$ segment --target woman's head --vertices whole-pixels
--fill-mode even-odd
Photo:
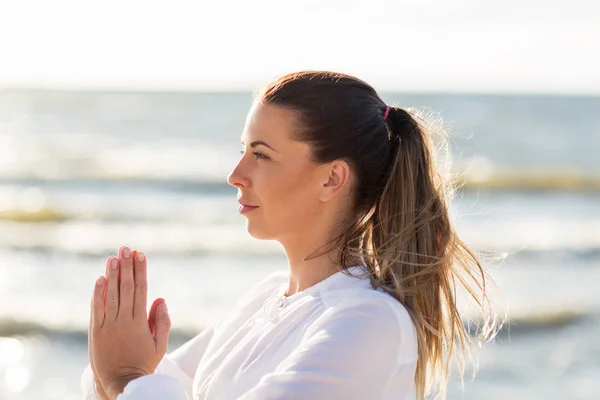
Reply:
[[[256,102],[248,115],[241,143],[243,148],[240,160],[228,178],[229,183],[238,188],[240,204],[248,206],[242,211],[247,219],[247,226],[250,234],[256,238],[278,240],[284,243],[295,240],[294,236],[310,235],[314,231],[324,228],[324,221],[332,219],[344,203],[343,194],[348,191],[350,176],[346,162],[338,161],[325,165],[314,161],[311,145],[294,137],[298,124],[295,112],[287,108]]]
[[[325,253],[335,249],[338,264],[347,269],[358,258],[368,267],[373,285],[384,290],[399,300],[413,316],[419,342],[419,358],[415,380],[420,394],[428,393],[431,384],[436,384],[443,395],[450,367],[450,356],[465,354],[469,338],[457,309],[455,299],[455,286],[463,286],[481,308],[488,305],[485,288],[486,276],[476,257],[459,239],[452,228],[447,210],[451,185],[436,170],[434,149],[430,139],[434,127],[415,113],[394,106],[390,109],[371,86],[356,78],[339,73],[307,71],[283,76],[266,86],[259,94],[250,113],[242,139],[244,147],[243,155],[228,181],[239,189],[242,204],[260,206],[247,213],[249,232],[256,237],[284,240],[289,236],[306,234],[317,229],[329,228]],[[494,322],[486,319],[482,327],[484,336],[491,334]],[[464,351],[454,352],[455,345]]]
[[[293,232],[324,228],[318,221],[326,221],[336,231],[347,223],[348,216],[363,213],[372,207],[385,185],[390,164],[395,145],[389,139],[384,117],[386,105],[371,87],[358,79],[340,74],[316,72],[305,72],[286,76],[271,83],[258,96],[249,114],[242,139],[244,154],[229,178],[229,182],[240,189],[241,203],[260,206],[247,214],[249,232],[259,238],[278,239]],[[257,142],[267,143],[253,146]]]

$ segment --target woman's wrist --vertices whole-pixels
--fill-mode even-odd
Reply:
[[[94,377],[94,387],[96,396],[101,400],[110,400],[98,378]]]

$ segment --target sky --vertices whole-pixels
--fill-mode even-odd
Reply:
[[[479,0],[319,0],[296,1],[274,0],[240,0],[218,1],[194,0],[99,0],[0,0],[0,87],[30,87],[80,89],[184,90],[250,90],[278,75],[304,69],[325,69],[353,74],[371,83],[379,90],[419,91],[556,93],[600,95],[600,2],[596,0],[571,0],[567,2],[532,0],[483,1]]]

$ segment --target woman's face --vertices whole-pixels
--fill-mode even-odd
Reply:
[[[324,185],[327,180],[326,171],[310,159],[310,147],[304,143],[292,140],[294,117],[291,111],[277,106],[269,105],[256,105],[250,110],[241,139],[242,145],[242,156],[228,178],[228,183],[237,188],[240,211],[247,220],[247,230],[254,238],[280,240],[309,231],[321,214],[320,201]]]

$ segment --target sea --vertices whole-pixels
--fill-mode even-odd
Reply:
[[[286,260],[278,243],[250,238],[238,210],[235,189],[227,185],[226,177],[239,157],[240,137],[252,99],[252,93],[73,91],[41,89],[0,89],[0,400],[81,399],[80,376],[87,363],[87,329],[90,299],[95,278],[104,272],[105,260],[123,244],[145,251],[149,260],[149,298],[165,297],[173,320],[170,351],[221,318],[247,289],[273,271],[287,269]],[[388,104],[418,108],[442,120],[451,136],[452,173],[461,183],[450,209],[457,232],[479,254],[496,287],[491,301],[495,312],[507,321],[496,337],[478,350],[478,370],[469,367],[463,384],[454,376],[449,388],[448,399],[491,400],[600,399],[600,97],[586,96],[443,93],[385,93],[381,94]]]

